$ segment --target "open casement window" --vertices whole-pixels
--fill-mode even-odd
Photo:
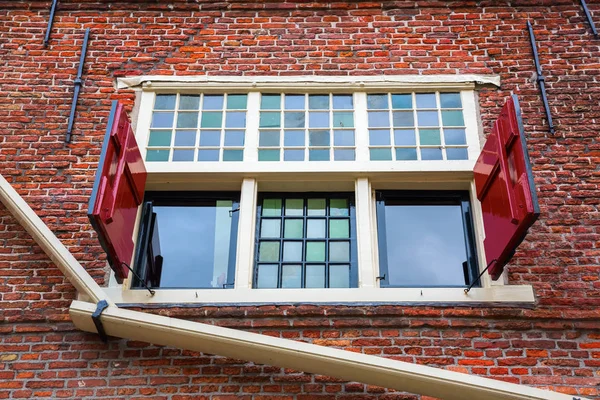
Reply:
[[[131,263],[134,249],[133,236],[138,208],[143,199],[147,175],[145,166],[123,105],[114,100],[112,106],[92,193],[89,204],[88,215],[92,225],[98,234],[100,242],[107,254],[109,264],[115,273],[116,279],[120,282],[129,275],[127,266]]]
[[[490,274],[494,280],[498,279],[506,265],[525,236],[529,227],[536,221],[540,212],[527,148],[520,107],[517,97],[513,95],[507,101],[494,125],[493,129],[486,142],[474,168],[475,183],[477,190],[477,197],[481,202],[486,237],[484,244]]]

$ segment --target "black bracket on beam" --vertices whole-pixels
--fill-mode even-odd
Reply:
[[[70,144],[71,139],[76,108],[80,90],[81,90],[82,82],[81,78],[83,70],[87,49],[90,31],[90,28],[87,28],[84,36],[80,58],[78,70],[76,78],[74,82],[74,88],[73,99],[69,118],[67,132],[65,142]]]
[[[597,39],[600,37],[596,28],[590,12],[587,6],[587,4],[585,0],[581,0],[581,4],[582,6],[588,22],[595,37]]]
[[[497,259],[494,259],[490,261],[486,267],[479,275],[469,286],[467,289],[464,289],[464,293],[467,294],[477,282],[479,282],[484,273],[489,269],[491,265],[497,261]]]
[[[539,59],[535,37],[533,29],[530,21],[527,21],[527,25],[529,32],[530,40],[532,48],[536,70],[538,86],[539,86],[546,114],[550,132],[552,135],[555,134],[555,130],[549,105],[546,92],[545,83],[545,78],[543,74]]]
[[[99,335],[104,343],[107,343],[108,338],[103,327],[100,317],[102,313],[108,306],[107,300],[102,300],[97,303],[97,307],[95,311],[92,315],[92,319]]]
[[[147,289],[151,295],[152,296],[154,296],[156,292],[149,287],[148,287],[144,279],[141,278],[129,265],[124,262],[121,262],[121,265],[124,266],[135,276],[145,289]]]
[[[53,0],[51,7],[49,19],[47,29],[43,43],[44,47],[47,47],[49,42],[55,13],[56,8],[58,1],[59,0]]]

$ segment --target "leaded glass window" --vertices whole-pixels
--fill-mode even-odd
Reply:
[[[353,196],[348,194],[329,196],[314,194],[288,194],[284,196],[264,194],[259,201],[257,216],[257,240],[255,276],[254,287],[259,288],[341,288],[356,287],[356,261],[355,226]]]

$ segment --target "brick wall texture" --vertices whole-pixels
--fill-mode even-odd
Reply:
[[[600,167],[600,40],[594,38],[578,0],[418,1],[348,2],[200,0],[144,1],[60,0],[49,47],[42,47],[51,1],[0,1],[0,170],[96,280],[105,283],[104,255],[85,214],[112,99],[120,99],[133,108],[134,91],[116,89],[116,78],[144,74],[233,76],[457,74],[471,73],[500,75],[502,87],[479,89],[481,120],[487,133],[508,94],[515,93],[520,97],[542,214],[509,266],[509,284],[532,284],[538,301],[530,307],[318,306],[206,307],[147,311],[402,360],[600,399]],[[416,399],[420,396],[284,369],[113,338],[106,345],[95,335],[80,332],[70,322],[67,308],[76,295],[72,286],[4,207],[0,208],[0,398],[109,398],[180,399],[187,398],[306,399]],[[557,135],[550,136],[535,79],[535,70],[525,21],[534,23]],[[66,145],[64,139],[84,29],[92,30],[72,144]],[[600,26],[600,1],[589,0],[589,8]]]

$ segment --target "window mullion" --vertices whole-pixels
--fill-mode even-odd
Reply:
[[[247,109],[247,113],[244,150],[244,161],[254,162],[258,161],[258,145],[260,104],[260,92],[248,92]]]
[[[235,289],[248,289],[252,288],[254,261],[254,242],[255,238],[257,189],[257,181],[252,178],[245,178],[242,183],[240,201],[240,207],[237,248],[237,253],[235,279]]]
[[[358,92],[354,94],[355,106],[355,135],[356,157],[356,161],[361,162],[366,162],[370,160],[369,151],[368,119],[367,110],[367,95],[363,92]]]
[[[376,224],[372,221],[371,198],[371,186],[368,178],[358,178],[355,183],[356,215],[358,261],[359,287],[367,287],[371,288],[376,287],[376,283],[375,264],[373,260],[373,242],[370,235],[376,230]]]

